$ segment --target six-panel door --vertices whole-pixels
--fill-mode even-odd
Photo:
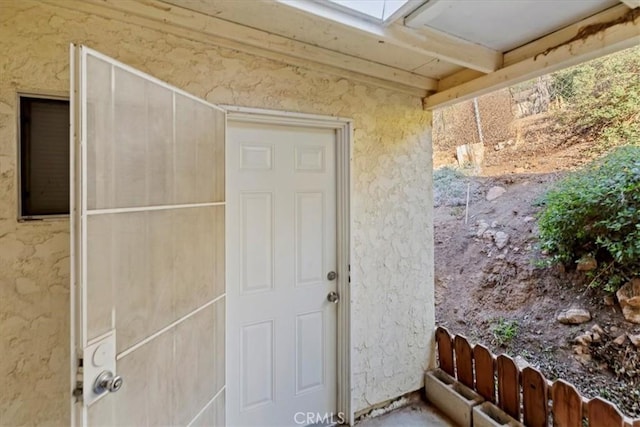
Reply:
[[[337,305],[327,300],[328,293],[336,290],[336,280],[328,278],[329,273],[336,270],[336,217],[335,130],[230,122],[227,146],[227,206],[228,354],[227,421],[232,426],[273,426],[306,425],[315,418],[336,417],[336,327]]]

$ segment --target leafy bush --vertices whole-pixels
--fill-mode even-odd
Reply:
[[[596,139],[602,148],[617,146],[640,138],[640,46],[591,61],[581,65],[557,72],[552,75],[550,91],[552,98],[563,101],[564,108],[555,113],[563,124],[569,128],[574,136],[581,139],[586,137]]]
[[[582,169],[567,176],[556,184],[545,196],[545,205],[539,220],[541,245],[552,257],[552,261],[568,264],[575,262],[583,256],[593,256],[598,262],[598,267],[593,273],[593,286],[605,286],[606,290],[613,291],[633,277],[640,277],[640,146],[625,146],[617,149]]]
[[[433,174],[434,196],[434,206],[463,206],[466,204],[467,190],[470,180],[468,176],[463,173],[460,169],[453,168],[445,166],[439,169],[434,170]]]

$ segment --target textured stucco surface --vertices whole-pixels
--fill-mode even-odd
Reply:
[[[0,0],[0,193],[0,377],[5,379],[0,391],[0,425],[67,425],[69,418],[67,400],[69,369],[69,225],[67,220],[19,223],[17,219],[16,92],[67,93],[69,84],[69,42],[82,43],[215,103],[275,109],[348,117],[354,120],[352,219],[353,223],[352,295],[353,307],[353,395],[356,411],[420,387],[423,369],[431,362],[431,334],[434,326],[431,208],[431,163],[430,114],[422,110],[420,99],[339,78],[124,23],[25,0]]]

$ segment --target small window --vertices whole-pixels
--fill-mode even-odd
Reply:
[[[57,215],[68,215],[70,198],[69,191],[70,181],[69,166],[69,104],[68,100],[38,98],[25,96],[20,96],[20,131],[19,135],[20,169],[20,217],[28,218]]]

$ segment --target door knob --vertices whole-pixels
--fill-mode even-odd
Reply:
[[[101,394],[105,392],[117,392],[122,386],[124,381],[121,376],[114,376],[111,371],[103,371],[97,378],[94,384],[94,392],[97,394]]]
[[[327,300],[332,303],[337,304],[339,301],[339,296],[337,292],[331,291],[327,296]]]

